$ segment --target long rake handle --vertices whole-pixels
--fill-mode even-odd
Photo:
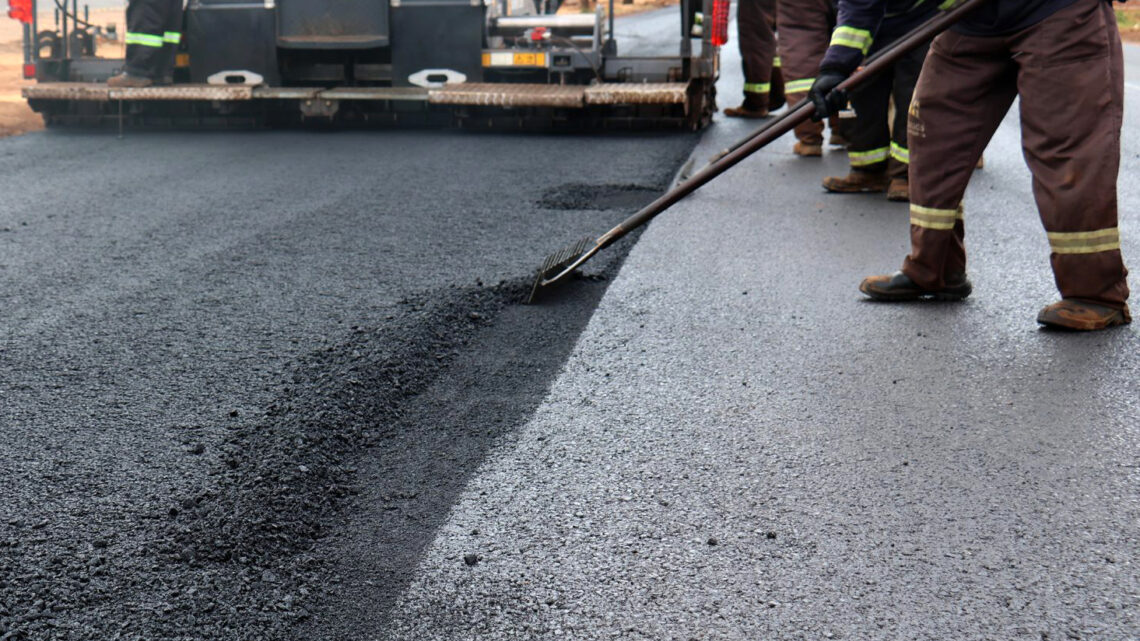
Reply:
[[[810,118],[815,112],[814,104],[805,99],[783,115],[759,129],[701,170],[613,228],[597,240],[596,251],[603,249],[653,218],[771,142],[782,136]],[[967,0],[959,6],[933,18],[870,58],[863,67],[838,86],[835,90],[847,90],[858,86],[896,62],[905,54],[951,27],[968,13],[989,0]]]

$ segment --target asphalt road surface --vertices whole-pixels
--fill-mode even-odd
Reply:
[[[0,637],[4,639],[287,639],[306,618],[340,620],[337,556],[317,542],[344,531],[364,500],[385,501],[384,598],[396,595],[458,491],[493,443],[520,425],[538,403],[605,286],[604,278],[586,282],[559,306],[518,306],[543,256],[575,238],[604,230],[664,189],[699,138],[690,133],[581,136],[496,135],[445,131],[171,133],[48,132],[0,141],[0,426]],[[477,390],[483,400],[467,409],[428,390],[451,384],[453,391]],[[614,272],[623,249],[590,269],[595,276]]]
[[[845,154],[832,150],[821,162],[794,157],[782,139],[660,217],[638,241],[539,408],[510,444],[494,451],[460,496],[397,605],[384,639],[864,640],[1130,640],[1140,637],[1140,344],[1133,327],[1088,336],[1044,331],[1033,322],[1039,308],[1055,299],[1045,239],[1033,203],[1014,110],[989,147],[986,168],[976,174],[965,203],[974,294],[966,303],[885,305],[868,302],[855,289],[862,276],[896,270],[908,248],[908,208],[877,195],[828,195],[819,188],[822,176],[846,172]],[[1126,114],[1120,195],[1126,259],[1138,256],[1140,124],[1131,108]],[[693,155],[702,161],[743,133],[746,124],[718,120]],[[727,59],[719,94],[724,105],[739,95],[738,69]],[[1128,104],[1140,96],[1130,79]]]
[[[604,229],[663,188],[690,152],[702,161],[752,125],[720,119],[702,135],[545,136],[423,132],[279,132],[104,135],[46,132],[0,142],[0,488],[0,639],[824,639],[1134,639],[1140,629],[1140,416],[1136,329],[1084,336],[1039,331],[1033,314],[1055,296],[1012,115],[995,140],[966,200],[975,296],[961,305],[866,304],[854,289],[861,276],[895,269],[906,249],[906,208],[873,196],[828,196],[818,188],[822,176],[846,170],[842,152],[804,161],[782,139],[656,221],[634,246],[615,247],[590,265],[589,275],[538,306],[515,305],[542,255],[570,239]],[[1139,140],[1128,112],[1121,191],[1126,259],[1137,255]],[[625,24],[649,47],[665,46],[671,21],[654,14]],[[724,106],[740,94],[739,63],[729,49],[719,92]]]

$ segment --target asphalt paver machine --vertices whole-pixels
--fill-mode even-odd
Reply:
[[[55,12],[55,31],[35,25],[37,0],[20,0],[31,4],[25,73],[38,81],[23,94],[49,125],[134,123],[185,126],[202,126],[257,123],[284,124],[309,122],[499,126],[679,127],[697,129],[708,123],[714,110],[719,47],[727,40],[728,0],[681,0],[676,52],[671,55],[624,56],[614,34],[613,1],[590,12],[557,12],[557,0],[190,0],[184,11],[184,30],[173,84],[143,88],[109,88],[103,82],[122,67],[122,59],[98,57],[90,45],[92,25],[79,15],[77,0],[39,1]]]

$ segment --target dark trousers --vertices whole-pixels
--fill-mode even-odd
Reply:
[[[126,38],[126,72],[132,75],[146,77],[160,82],[173,74],[176,52],[181,35],[183,0],[130,0],[126,12],[127,29]]]
[[[778,46],[782,67],[788,104],[793,105],[805,98],[817,74],[819,66],[830,43],[831,33],[836,25],[837,15],[831,0],[778,0]],[[809,121],[794,128],[797,139],[807,144],[822,144],[823,123]]]
[[[948,31],[934,41],[917,86],[908,123],[911,160],[910,178],[912,250],[902,270],[921,287],[941,288],[949,277],[966,271],[962,198],[976,163],[1013,102],[1019,94],[1024,156],[1033,176],[1033,194],[1051,246],[1051,263],[1060,295],[1119,308],[1124,305],[1129,293],[1119,242],[1116,183],[1119,169],[1123,100],[1123,62],[1120,38],[1111,4],[1103,0],[1080,0],[1032,27],[1007,36],[971,37]]]
[[[909,160],[907,133],[907,113],[928,49],[927,45],[910,52],[889,68],[861,87],[852,91],[849,100],[856,113],[855,122],[846,130],[850,163],[854,170],[877,173],[889,170],[892,178],[907,179]],[[889,105],[893,96],[895,108],[893,126],[889,119]],[[889,45],[888,41],[875,44],[881,47]]]
[[[746,108],[759,110],[769,108],[769,96],[772,91],[773,72],[777,51],[776,35],[774,29],[776,21],[777,0],[738,0],[737,24],[739,47],[741,54],[745,82],[744,89],[744,104]]]

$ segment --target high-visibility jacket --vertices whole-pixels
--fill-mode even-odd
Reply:
[[[839,0],[837,25],[832,34],[829,48],[821,64],[821,70],[838,70],[847,73],[853,72],[873,48],[876,38],[893,41],[933,16],[942,0]]]
[[[855,70],[870,50],[877,34],[889,29],[893,40],[931,16],[934,11],[957,4],[956,0],[839,0],[838,24],[821,68],[837,70],[849,73]],[[1073,4],[1077,0],[990,0],[965,17],[951,29],[964,34],[983,37],[1006,35],[1032,26],[1056,12]]]

